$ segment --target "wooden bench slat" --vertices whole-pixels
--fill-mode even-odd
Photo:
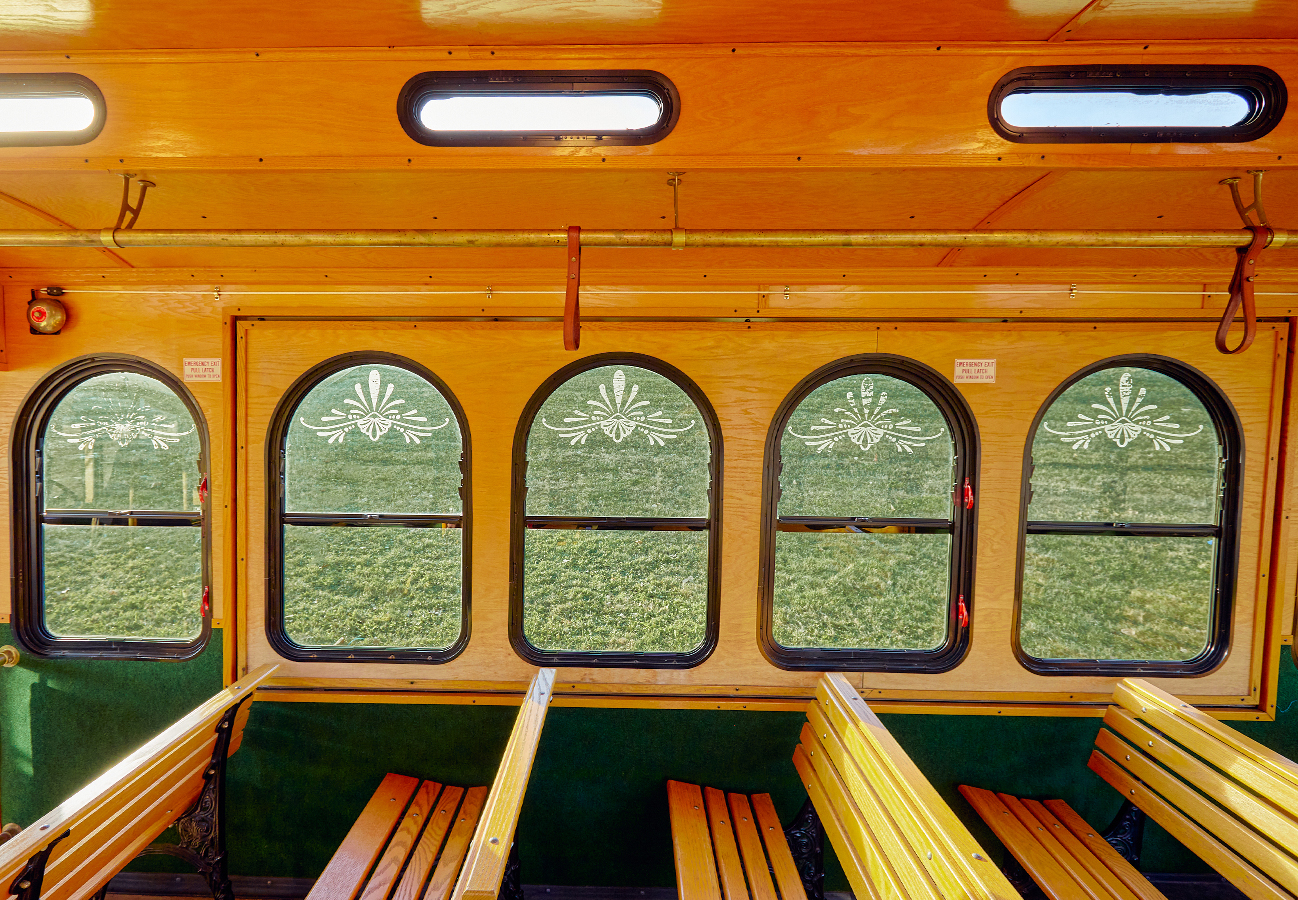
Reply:
[[[442,785],[425,780],[418,788],[396,831],[389,840],[378,863],[366,883],[360,900],[386,900],[392,892],[421,831],[427,822],[428,814]]]
[[[771,874],[767,858],[754,816],[747,797],[743,794],[729,793],[727,797],[730,814],[748,881],[748,890],[752,900],[779,900]]]
[[[875,764],[866,753],[863,760],[848,753],[836,729],[832,727],[818,706],[813,705],[808,712],[809,722],[803,727],[802,742],[814,764],[823,756],[827,768],[816,767],[832,801],[839,789],[850,800],[904,886],[907,894],[913,897],[939,896],[938,881],[943,881],[948,889],[960,891],[959,883],[940,868],[940,860],[918,859],[917,847],[932,848],[933,844],[912,821],[904,823],[897,821],[908,813],[895,797],[882,797],[881,792],[895,792],[895,786],[888,784],[888,778],[877,771],[877,764],[869,774],[863,772],[858,763]],[[939,870],[936,882],[925,863]],[[851,816],[843,819],[851,832]]]
[[[442,791],[417,844],[399,884],[393,895],[393,900],[417,900],[437,858],[444,839],[449,832],[465,789],[455,786],[446,786]]]
[[[1007,794],[998,794],[998,798],[1028,832],[1031,838],[1035,839],[1067,874],[1069,878],[1094,900],[1115,900],[1114,896],[1081,860],[1077,858],[1051,830],[1049,826],[1039,820],[1027,806],[1017,798]]]
[[[723,792],[715,788],[705,787],[703,792],[719,879],[725,900],[748,900],[748,893],[743,869],[730,820],[730,816]]]
[[[969,896],[991,898],[998,900],[1021,900],[1019,894],[990,860],[963,824],[848,681],[840,673],[829,673],[822,678],[815,694],[823,707],[841,706],[848,715],[852,737],[859,737],[862,747],[869,747],[905,798],[905,805],[923,822],[935,846],[935,856],[940,855],[960,876]]]
[[[1216,732],[1210,733],[1199,727],[1198,720],[1175,715],[1163,706],[1147,703],[1130,708],[1122,707],[1125,713],[1143,720],[1155,729],[1193,753],[1220,769],[1264,797],[1270,798],[1285,808],[1298,810],[1298,785],[1279,774],[1272,767],[1260,765],[1217,736]]]
[[[1237,855],[1232,850],[1202,829],[1156,793],[1108,757],[1098,751],[1093,751],[1087,765],[1134,803],[1151,818],[1245,894],[1254,900],[1292,900],[1292,895]]]
[[[1141,679],[1122,679],[1115,690],[1114,701],[1135,714],[1141,714],[1142,707],[1148,710],[1160,709],[1174,717],[1193,724],[1198,729],[1211,735],[1223,744],[1241,754],[1245,759],[1284,782],[1298,788],[1298,764],[1227,726],[1185,702]]]
[[[445,900],[451,893],[461,869],[476,827],[479,823],[488,792],[487,786],[476,786],[465,791],[464,799],[422,900]]]
[[[779,818],[769,794],[759,794],[751,796],[752,806],[782,900],[807,900],[805,889],[791,852]]]
[[[408,776],[388,773],[307,895],[307,900],[355,900],[386,843],[401,820],[407,805],[419,784],[419,780]]]
[[[87,856],[72,871],[66,871],[53,884],[47,881],[42,890],[42,900],[61,900],[90,897],[168,828],[182,811],[191,806],[197,795],[189,783],[163,785],[164,791],[124,825],[122,831],[109,834],[105,842],[97,844],[92,837],[74,849]],[[207,765],[206,761],[194,771],[197,778]]]
[[[535,676],[526,695],[483,810],[481,837],[471,843],[462,874],[452,894],[454,900],[496,900],[505,872],[518,819],[552,692],[555,673],[553,669],[541,669]]]
[[[850,839],[836,808],[832,803],[803,745],[799,744],[795,749],[793,759],[796,768],[820,817],[821,823],[830,839],[848,879],[856,900],[891,900],[902,895],[887,877],[873,877],[874,871],[879,869],[879,856],[871,856],[863,859]]]
[[[1088,900],[1086,893],[1071,880],[1055,860],[1013,814],[996,794],[991,791],[967,785],[960,785],[959,789],[1005,847],[1052,900]]]
[[[117,871],[72,877],[71,871],[83,871],[86,858],[93,857],[97,864],[111,864],[118,854],[97,848],[93,842],[84,849],[78,846],[142,793],[152,789],[161,776],[205,747],[210,762],[217,724],[228,709],[252,696],[257,686],[275,671],[275,665],[264,665],[204,702],[0,847],[0,884],[10,885],[29,859],[69,828],[72,834],[57,845],[48,862],[45,896],[50,897],[49,891],[59,891],[51,900],[81,900],[99,890]],[[175,817],[184,814],[189,804],[179,805],[178,794],[168,794]],[[138,844],[141,848],[156,837],[155,833],[146,841],[132,833],[124,845]],[[196,798],[199,788],[196,784],[189,789],[189,802]],[[129,812],[129,822],[138,819],[136,812]]]
[[[696,785],[668,780],[668,799],[679,900],[721,900],[721,891],[702,790]]]
[[[141,793],[128,799],[126,804],[118,807],[94,830],[75,831],[56,848],[55,854],[75,838],[76,842],[58,860],[59,866],[47,865],[42,894],[43,900],[55,900],[92,894],[85,882],[96,879],[101,872],[107,876],[101,879],[105,883],[146,846],[163,833],[177,817],[185,812],[199,796],[203,772],[210,766],[211,749],[200,746],[186,759],[177,761],[175,767]]]
[[[1166,900],[1163,894],[1159,891],[1103,837],[1061,799],[1044,800],[1043,805],[1116,877],[1141,900]]]
[[[1104,718],[1105,723],[1117,733],[1139,747],[1142,753],[1155,759],[1181,778],[1199,789],[1219,805],[1242,819],[1293,855],[1298,847],[1298,821],[1221,773],[1206,765],[1140,722],[1127,710],[1110,707]]]
[[[1117,900],[1147,900],[1131,888],[1107,865],[1106,860],[1097,856],[1088,844],[1077,836],[1040,801],[1025,798],[1020,801],[1039,823],[1060,842],[1073,858],[1084,867],[1096,881],[1100,883],[1108,894]]]
[[[1164,769],[1137,749],[1106,729],[1102,729],[1096,740],[1096,746],[1120,767],[1126,769],[1182,812],[1278,883],[1293,892],[1298,893],[1298,862],[1234,817],[1206,799],[1190,786],[1173,777]]]

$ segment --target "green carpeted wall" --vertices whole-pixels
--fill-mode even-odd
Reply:
[[[549,712],[519,829],[524,881],[539,884],[667,886],[674,884],[664,782],[671,777],[746,792],[769,791],[786,822],[805,799],[789,759],[804,717],[798,713],[557,708]],[[229,764],[229,853],[234,874],[309,877],[318,873],[385,772],[396,771],[464,785],[489,783],[509,733],[516,709],[502,706],[262,702],[253,709],[242,748]],[[188,662],[40,661],[27,655],[0,679],[0,818],[26,825],[220,687],[220,633],[203,654]],[[990,851],[998,857],[1001,850],[954,789],[963,782],[1029,795],[1061,796],[1101,828],[1118,808],[1120,796],[1084,767],[1099,723],[1096,718],[888,715],[884,722]],[[1298,758],[1298,710],[1285,710],[1298,696],[1298,674],[1287,651],[1282,656],[1280,719],[1274,723],[1241,723],[1236,727],[1290,757]],[[1147,871],[1204,872],[1202,864],[1156,827],[1149,828],[1142,867]],[[831,863],[830,888],[845,888],[841,875]],[[8,627],[0,624],[0,643],[13,642]]]

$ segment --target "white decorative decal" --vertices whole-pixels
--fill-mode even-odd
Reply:
[[[629,395],[625,393],[626,379],[624,372],[618,369],[613,376],[613,400],[609,398],[606,386],[601,383],[599,390],[602,400],[587,400],[587,404],[595,409],[588,413],[575,409],[572,416],[565,417],[563,426],[550,425],[542,416],[542,425],[570,439],[570,444],[584,444],[590,434],[600,430],[618,444],[638,430],[645,433],[651,445],[663,445],[694,426],[694,421],[680,428],[672,428],[674,420],[663,416],[662,410],[650,414],[641,408],[650,405],[648,400],[635,400],[640,390],[638,385],[632,385]]]
[[[362,432],[372,441],[377,441],[391,429],[401,433],[407,443],[416,443],[449,423],[449,417],[435,427],[417,423],[426,423],[429,419],[418,414],[418,409],[402,410],[398,408],[406,402],[401,399],[391,399],[396,385],[389,383],[381,401],[379,397],[381,386],[381,376],[378,370],[371,370],[368,380],[368,398],[358,381],[354,386],[358,400],[347,398],[342,402],[352,408],[346,410],[332,409],[333,415],[321,416],[322,425],[313,425],[300,418],[302,424],[330,442],[342,442],[346,434],[354,429]]]
[[[1073,431],[1058,431],[1043,422],[1043,427],[1052,434],[1060,435],[1061,442],[1071,443],[1074,450],[1089,448],[1092,437],[1102,433],[1122,449],[1143,435],[1150,438],[1157,450],[1170,450],[1172,444],[1182,444],[1184,438],[1199,434],[1203,429],[1202,425],[1194,432],[1184,433],[1176,431],[1181,425],[1169,422],[1170,416],[1164,416],[1154,419],[1149,413],[1159,408],[1154,404],[1142,405],[1147,389],[1140,388],[1133,402],[1131,398],[1133,386],[1131,374],[1125,372],[1119,379],[1117,403],[1114,398],[1112,386],[1104,389],[1107,406],[1094,402],[1091,407],[1101,411],[1092,417],[1078,412],[1075,420],[1067,423],[1067,427],[1078,429]]]
[[[881,390],[877,402],[874,398],[874,386],[871,378],[863,377],[859,400],[851,390],[847,392],[848,408],[837,408],[833,411],[839,415],[838,421],[822,417],[819,424],[808,427],[810,434],[799,434],[790,424],[788,432],[819,452],[829,451],[846,438],[862,450],[868,450],[885,438],[900,452],[913,453],[913,447],[924,447],[927,442],[942,436],[945,428],[930,436],[920,436],[922,429],[907,418],[894,422],[890,417],[900,411],[896,408],[886,408],[888,393]]]
[[[155,449],[166,449],[194,431],[194,426],[184,432],[177,432],[178,423],[165,424],[166,415],[146,416],[152,411],[150,407],[132,400],[129,406],[117,401],[110,401],[107,410],[99,415],[82,415],[79,422],[69,424],[70,432],[55,431],[69,443],[77,444],[79,450],[93,450],[96,440],[101,437],[114,441],[122,448],[141,438],[150,441]],[[101,410],[105,407],[95,406],[91,410]]]

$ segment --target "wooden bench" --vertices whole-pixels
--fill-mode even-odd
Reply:
[[[277,667],[265,665],[215,695],[0,847],[0,898],[12,893],[20,900],[84,900],[102,892],[110,879],[142,852],[163,852],[188,860],[206,877],[217,900],[233,900],[227,870],[224,839],[224,778],[226,758],[238,749],[255,690]],[[180,845],[148,846],[174,823],[182,836]]]
[[[826,674],[820,681],[792,760],[858,900],[918,900],[922,898],[987,898],[1021,900],[1019,895],[843,675]],[[669,797],[680,900],[716,900],[724,894],[725,900],[775,900],[750,832],[746,839],[752,851],[742,851],[743,870],[738,869],[734,845],[744,846],[743,805],[733,798],[727,807],[718,791],[706,790],[702,805],[691,786],[670,782]],[[773,868],[784,853],[770,837],[780,830],[773,809],[754,812]],[[802,900],[783,878],[775,870],[782,900]]]
[[[541,669],[527,691],[490,791],[485,787],[457,788],[394,773],[386,776],[309,892],[309,900],[498,900],[512,856],[514,834],[552,692],[555,670]]]
[[[1298,766],[1189,705],[1141,680],[1126,679],[1118,685],[1088,765],[1124,796],[1250,898],[1273,900],[1298,896]],[[961,791],[1036,883],[1055,900],[1105,900],[1109,898],[1159,900],[1161,893],[1062,800],[1032,801],[962,785]]]

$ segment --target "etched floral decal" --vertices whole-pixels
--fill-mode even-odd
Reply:
[[[176,431],[177,423],[166,424],[167,415],[159,414],[150,416],[154,411],[146,404],[133,400],[128,404],[110,400],[107,407],[93,407],[92,414],[80,416],[80,421],[68,425],[69,431],[54,431],[82,450],[94,450],[95,442],[101,437],[114,442],[123,448],[140,438],[149,441],[155,449],[166,449],[194,431],[194,427],[182,432]],[[100,415],[94,415],[93,410],[104,410]]]
[[[1091,439],[1100,434],[1112,440],[1120,449],[1143,436],[1148,437],[1157,450],[1171,450],[1171,445],[1184,443],[1184,438],[1199,434],[1203,429],[1202,425],[1194,431],[1186,433],[1178,431],[1181,425],[1169,422],[1170,416],[1166,415],[1154,418],[1151,413],[1159,408],[1153,404],[1143,404],[1147,393],[1146,388],[1141,388],[1132,400],[1133,382],[1131,373],[1122,373],[1118,385],[1118,397],[1115,402],[1112,386],[1104,389],[1107,405],[1093,402],[1092,408],[1100,411],[1093,415],[1077,413],[1075,420],[1065,423],[1072,431],[1055,430],[1043,421],[1043,427],[1052,434],[1059,435],[1062,442],[1071,443],[1074,450],[1089,448]]]
[[[379,371],[373,369],[368,375],[368,397],[360,382],[355,383],[354,389],[358,399],[344,398],[343,403],[347,410],[331,409],[332,415],[321,416],[321,425],[312,425],[304,419],[299,419],[302,425],[316,432],[318,436],[328,438],[329,443],[342,442],[347,433],[357,429],[372,441],[377,441],[390,430],[401,433],[407,443],[416,443],[449,424],[449,416],[439,425],[429,426],[427,417],[418,414],[418,409],[402,410],[405,400],[392,398],[396,386],[392,383],[388,384],[381,400],[382,379]]]
[[[922,428],[914,424],[911,418],[902,418],[894,421],[892,417],[901,411],[897,408],[887,408],[888,391],[880,391],[876,401],[873,380],[863,376],[859,396],[851,390],[846,395],[848,406],[834,409],[839,421],[821,416],[820,424],[808,426],[809,434],[800,434],[791,423],[788,432],[819,452],[832,451],[836,445],[846,439],[862,450],[868,450],[883,440],[889,441],[898,452],[913,453],[913,448],[921,447],[943,435],[946,429],[940,429],[932,436],[922,436]]]
[[[576,408],[564,421],[564,425],[551,425],[542,417],[542,425],[570,439],[570,445],[585,444],[587,437],[596,432],[602,432],[617,444],[639,431],[646,435],[651,445],[664,446],[667,440],[675,440],[679,434],[692,429],[695,423],[691,421],[683,427],[673,427],[674,419],[663,416],[663,411],[649,412],[645,408],[653,408],[648,400],[637,400],[639,385],[633,384],[628,395],[626,391],[626,375],[619,368],[612,377],[613,399],[609,397],[606,384],[599,385],[601,400],[589,399],[586,404],[592,408],[588,413]]]

